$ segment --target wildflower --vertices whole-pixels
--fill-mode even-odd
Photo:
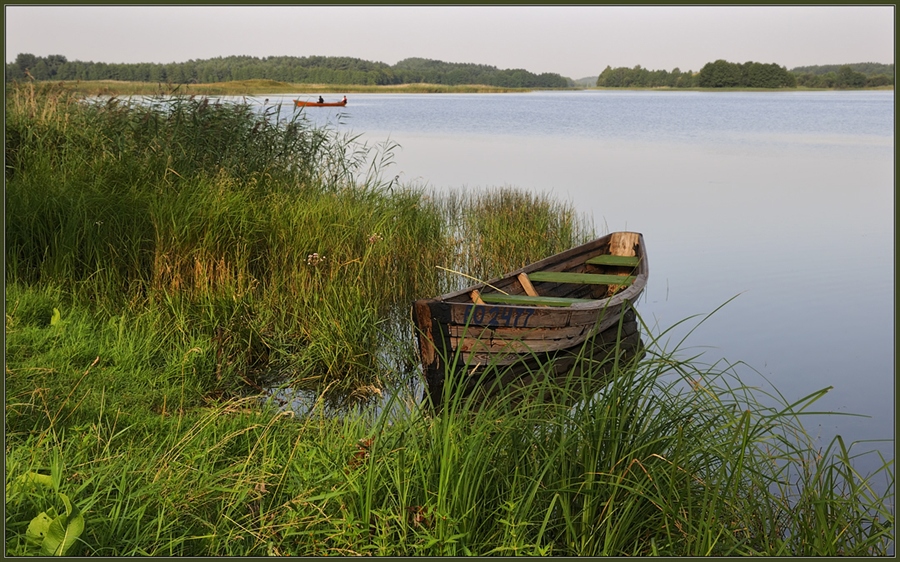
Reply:
[[[307,260],[307,265],[317,266],[321,262],[325,260],[325,256],[321,256],[316,252],[308,255]]]
[[[373,233],[368,239],[368,243],[373,244],[379,242],[383,240],[383,238],[380,234],[376,233]]]
[[[369,451],[373,443],[372,437],[367,439],[362,439],[358,442],[356,451],[353,455],[349,462],[349,468],[356,468],[369,458]]]

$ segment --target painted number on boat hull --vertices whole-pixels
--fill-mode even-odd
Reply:
[[[476,324],[494,326],[519,327],[527,327],[528,320],[535,313],[534,309],[528,309],[512,307],[500,307],[474,306],[472,313],[472,321]]]

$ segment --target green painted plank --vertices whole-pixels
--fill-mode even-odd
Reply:
[[[635,280],[635,276],[623,276],[602,274],[539,271],[527,274],[531,281],[544,282],[567,283],[599,284],[606,285],[626,285],[630,284]]]
[[[590,302],[591,299],[568,298],[543,296],[513,295],[507,295],[496,293],[481,293],[481,298],[485,303],[492,304],[505,304],[535,306],[543,305],[552,306],[568,306],[572,304],[583,302]]]
[[[638,256],[628,256],[606,255],[600,255],[586,260],[586,264],[597,265],[635,266],[639,265],[640,259]]]

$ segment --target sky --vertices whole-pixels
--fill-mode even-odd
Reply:
[[[393,64],[410,56],[456,63],[486,64],[501,69],[521,68],[535,73],[551,72],[575,79],[599,75],[606,66],[666,70],[698,71],[709,61],[776,63],[789,69],[802,66],[865,62],[894,63],[895,8],[891,5],[795,6],[629,6],[599,5],[437,6],[306,5],[134,6],[76,5],[32,6],[6,4],[5,9],[5,62],[12,62],[20,52],[38,56],[63,55],[70,61],[121,63],[170,63],[230,56],[342,56]]]

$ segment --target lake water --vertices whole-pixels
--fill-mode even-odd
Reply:
[[[875,449],[894,459],[894,184],[894,92],[643,92],[583,91],[510,94],[352,94],[346,108],[313,108],[304,110],[312,120],[359,133],[372,144],[389,139],[401,145],[385,176],[436,188],[482,188],[508,186],[553,194],[593,217],[599,233],[627,229],[644,233],[651,270],[650,281],[637,310],[658,333],[688,317],[707,314],[736,297],[691,333],[684,352],[703,352],[702,363],[743,361],[736,369],[745,383],[771,391],[773,386],[792,402],[827,386],[835,387],[812,409],[867,416],[818,416],[805,419],[805,427],[825,445],[838,433],[848,442],[883,439],[889,442],[859,444],[853,450]],[[672,345],[698,323],[694,321],[671,331]],[[862,473],[882,463],[871,455],[858,460]],[[288,108],[296,96],[268,96],[269,104],[283,101]],[[324,96],[338,100],[343,92]]]

